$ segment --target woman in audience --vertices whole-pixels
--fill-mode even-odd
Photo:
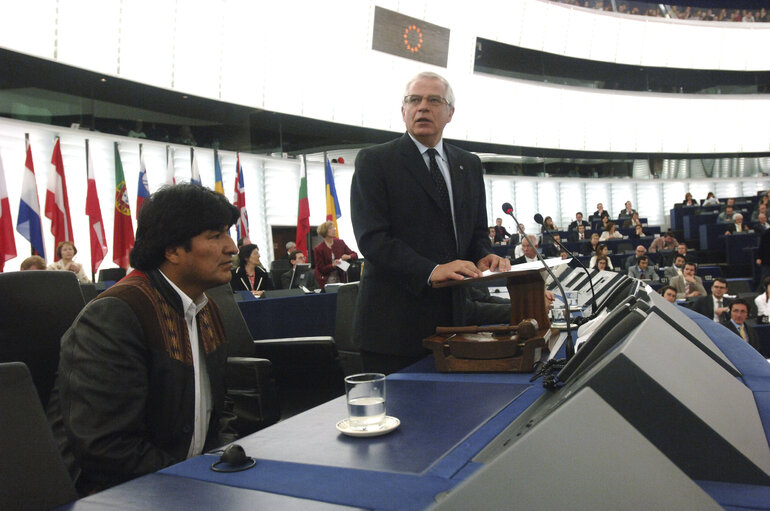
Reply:
[[[713,192],[708,192],[707,196],[703,203],[702,202],[702,206],[719,205],[719,201],[718,200]]]
[[[541,232],[553,231],[558,231],[558,227],[554,224],[552,217],[548,216],[544,218],[543,225],[542,224]]]
[[[769,193],[764,193],[760,196],[758,205],[765,204],[770,210],[770,195],[767,194]]]
[[[609,271],[613,269],[609,267],[608,266],[609,262],[609,258],[605,256],[601,256],[596,259],[596,263],[595,268],[600,271],[605,271],[605,270]]]
[[[233,271],[231,282],[231,286],[234,291],[244,290],[249,291],[256,296],[261,296],[265,290],[273,290],[274,286],[269,274],[261,263],[259,250],[257,244],[246,244],[241,247],[238,254],[239,260],[239,265],[238,269]]]
[[[608,228],[608,226],[611,222],[609,215],[603,215],[601,218],[601,223],[599,231],[600,230],[605,230],[605,232]]]
[[[595,254],[592,257],[589,263],[589,268],[593,268],[596,267],[597,261],[598,259],[604,257],[607,261],[607,269],[614,270],[614,268],[611,260],[609,257],[609,251],[608,247],[604,244],[600,244],[596,248]]]
[[[687,192],[689,193],[686,193],[684,201],[683,200],[682,205],[687,206],[697,206],[698,204],[693,198],[691,193]]]
[[[763,292],[755,298],[755,302],[757,310],[757,316],[770,316],[770,277],[766,277],[762,283],[762,288]]]
[[[89,283],[90,281],[85,272],[81,264],[73,261],[74,256],[77,254],[77,250],[74,244],[69,241],[61,241],[56,248],[56,254],[59,258],[59,260],[49,265],[47,270],[68,271],[75,273],[80,283]]]
[[[622,238],[622,234],[617,231],[617,226],[612,222],[607,223],[607,229],[601,235],[599,239],[601,241],[605,241],[609,239],[616,238]]]
[[[323,241],[316,246],[313,250],[315,265],[315,278],[321,289],[323,289],[327,283],[347,282],[346,273],[338,268],[342,260],[346,262],[357,259],[357,253],[353,251],[340,239],[336,237],[337,231],[333,222],[328,221],[319,225],[317,229],[318,236],[323,237]]]
[[[634,212],[630,218],[624,221],[622,228],[629,228],[634,227],[637,225],[642,225],[641,221],[637,212]]]

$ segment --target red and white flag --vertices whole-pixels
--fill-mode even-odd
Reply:
[[[85,213],[89,218],[89,225],[91,256],[91,269],[93,274],[96,274],[97,270],[108,251],[100,206],[95,179],[95,172],[90,151],[88,151],[87,162],[87,168],[88,184]]]
[[[239,210],[239,217],[236,223],[236,227],[237,239],[240,240],[245,237],[249,237],[248,214],[247,216],[245,193],[243,170],[240,163],[239,155],[237,155],[236,172],[234,192],[234,206]]]
[[[17,256],[10,207],[4,174],[2,159],[0,159],[0,272],[3,271],[5,262]]]
[[[54,236],[54,245],[56,248],[61,241],[73,241],[73,234],[64,169],[59,139],[57,139],[54,148],[51,161],[53,167],[49,171],[47,186],[45,208],[45,216],[51,220],[51,231]],[[59,259],[55,251],[54,256],[55,261]]]
[[[167,158],[166,181],[166,185],[176,185],[174,171],[174,153],[173,149],[169,146],[167,146]]]

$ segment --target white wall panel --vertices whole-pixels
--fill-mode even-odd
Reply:
[[[58,2],[57,44],[58,60],[64,63],[112,75],[118,73],[120,22],[120,12],[121,2],[117,0],[82,0],[75,2]]]

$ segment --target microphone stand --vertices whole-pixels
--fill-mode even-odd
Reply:
[[[566,360],[569,361],[574,355],[574,343],[571,335],[570,314],[567,296],[562,285],[553,273],[551,269],[546,265],[542,256],[536,249],[535,252],[536,256],[547,272],[556,283],[562,295],[564,304],[565,312],[564,311],[567,334],[565,342]],[[517,229],[521,237],[522,244],[526,234],[513,213],[512,207],[507,202],[503,206],[503,211],[512,217],[517,227]],[[535,379],[545,372],[546,368],[544,365],[533,377],[531,381]],[[544,385],[548,384],[548,380],[544,380]],[[527,237],[527,242],[530,243],[530,241]]]
[[[544,234],[547,234],[551,239],[554,242],[563,250],[574,260],[579,264],[579,265],[585,272],[588,277],[592,297],[591,300],[591,306],[592,316],[595,311],[596,305],[596,301],[593,283],[591,277],[590,272],[586,266],[576,256],[559,241],[555,239],[549,231],[545,231]],[[542,220],[538,222],[537,219],[537,214],[535,220],[538,224],[542,225]]]

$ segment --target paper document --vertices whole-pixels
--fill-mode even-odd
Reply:
[[[347,271],[350,266],[350,264],[346,261],[341,259],[337,265],[338,268],[344,271]]]

